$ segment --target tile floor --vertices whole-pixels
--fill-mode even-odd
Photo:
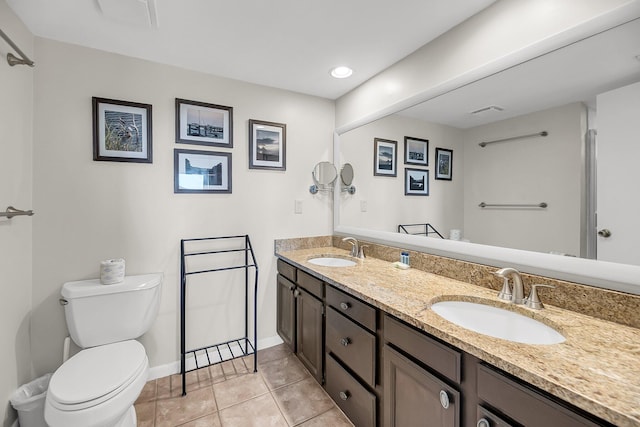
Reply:
[[[238,359],[190,372],[187,376],[187,396],[181,397],[181,375],[173,375],[148,382],[135,404],[139,427],[242,427],[291,426],[310,427],[329,426],[334,427],[353,426],[320,386],[285,345],[281,344],[258,352],[258,372],[253,374],[253,357]]]

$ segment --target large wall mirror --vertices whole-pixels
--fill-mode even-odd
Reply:
[[[606,145],[608,135],[595,135],[601,126],[615,127],[610,116],[620,116],[609,100],[611,91],[621,91],[619,98],[636,97],[640,106],[640,19],[635,19],[436,97],[425,102],[348,131],[336,137],[336,158],[341,164],[351,163],[356,171],[358,192],[353,196],[336,195],[336,231],[341,234],[354,234],[364,238],[416,248],[428,248],[430,252],[495,265],[509,264],[530,272],[640,294],[640,223],[635,219],[625,221],[605,215],[605,202],[609,211],[620,211],[621,201],[630,198],[629,185],[640,181],[640,175],[624,167],[624,158],[640,158],[640,130],[620,146]],[[375,161],[374,138],[397,142],[397,173],[395,177],[374,175]],[[440,234],[400,235],[398,225],[428,224]],[[410,189],[415,181],[411,174],[426,178],[427,191]],[[421,234],[426,229],[421,225],[406,230]],[[627,249],[609,250],[614,243]],[[419,154],[424,148],[427,153],[427,162]],[[435,158],[437,149],[448,156]]]

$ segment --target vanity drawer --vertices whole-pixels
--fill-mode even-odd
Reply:
[[[280,259],[277,259],[277,270],[280,274],[295,283],[297,279],[297,273],[296,275],[297,270],[296,268]]]
[[[298,275],[297,284],[302,287],[310,293],[320,299],[323,299],[323,282],[319,279],[312,276],[303,271],[298,271]]]
[[[458,384],[461,382],[461,352],[441,343],[429,337],[424,333],[402,323],[398,320],[386,314],[384,320],[384,337],[385,341],[392,344],[433,369],[442,375]]]
[[[355,379],[329,354],[326,355],[326,377],[325,388],[327,392],[356,427],[370,427],[376,425],[376,396],[370,392]]]
[[[374,388],[375,384],[375,369],[376,339],[374,335],[341,314],[331,307],[328,307],[326,317],[326,337],[325,345],[328,352],[332,352],[335,356],[343,362],[366,383]]]
[[[477,374],[477,386],[478,398],[518,423],[531,427],[561,426],[566,427],[594,427],[600,425],[545,396],[539,392],[521,384],[501,373],[485,365],[479,364]]]
[[[338,311],[354,320],[370,330],[370,331],[375,332],[376,328],[376,309],[354,297],[343,292],[331,286],[327,286],[326,291],[326,298],[327,304],[333,307]]]

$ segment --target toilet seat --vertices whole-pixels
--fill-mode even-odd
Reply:
[[[89,348],[81,351],[66,362],[53,374],[48,391],[48,400],[51,406],[63,411],[77,411],[95,406],[112,399],[124,390],[142,374],[147,372],[148,364],[145,348],[136,340],[129,340],[111,344]]]

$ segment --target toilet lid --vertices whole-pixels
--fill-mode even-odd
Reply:
[[[61,366],[53,375],[50,382],[48,393],[53,400],[60,406],[73,405],[77,409],[92,406],[108,399],[130,384],[147,366],[147,358],[144,347],[138,342],[134,340],[130,340],[91,348],[80,351]]]

